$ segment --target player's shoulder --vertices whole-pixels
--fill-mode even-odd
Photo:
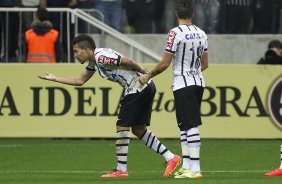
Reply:
[[[205,35],[207,38],[207,36],[204,30],[203,30],[195,25],[193,25],[197,30],[197,31],[203,35]]]
[[[179,26],[175,27],[173,27],[173,28],[169,30],[171,31],[177,31]]]
[[[108,48],[96,48],[95,51],[95,53],[106,52],[110,51],[112,49]]]
[[[180,26],[176,26],[178,27],[175,27],[171,29],[170,29],[169,33],[176,33],[176,34],[180,32],[181,32],[181,30]]]
[[[170,29],[167,35],[168,35],[168,38],[173,38],[177,36],[177,35],[181,35],[178,33],[180,33],[179,29],[177,27],[173,27],[175,28]]]
[[[107,55],[113,53],[111,52],[115,52],[111,49],[109,48],[96,48],[94,54],[95,56],[102,55]]]

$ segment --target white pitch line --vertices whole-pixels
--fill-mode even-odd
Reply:
[[[9,144],[5,145],[0,145],[0,148],[5,148],[18,147],[24,147],[24,145],[20,144]]]
[[[16,171],[12,171],[6,170],[8,171],[0,171],[0,174],[6,174],[11,173],[9,174],[16,173],[52,173],[62,173],[66,174],[71,173],[76,173],[80,174],[89,173],[100,173],[109,172],[107,171],[58,171],[60,170],[56,171],[20,171],[22,170]],[[240,171],[236,170],[232,171],[216,170],[214,171],[201,171],[204,173],[262,173],[267,172],[267,170],[263,170],[245,171]],[[162,171],[130,171],[130,173],[160,173],[164,171]]]

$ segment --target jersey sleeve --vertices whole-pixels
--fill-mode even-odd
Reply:
[[[98,65],[103,66],[119,66],[121,61],[121,54],[111,49],[106,49],[106,48],[104,49],[100,52],[95,55],[95,59]]]
[[[87,72],[94,73],[96,72],[96,69],[94,65],[94,62],[90,62],[92,63],[89,63],[87,67],[85,69]]]
[[[172,31],[171,29],[167,36],[167,39],[165,51],[173,54],[175,53],[177,48],[178,42],[179,42],[177,37],[177,33],[176,31],[172,29]]]

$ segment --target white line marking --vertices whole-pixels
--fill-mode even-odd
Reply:
[[[15,147],[24,147],[24,145],[20,144],[9,144],[5,145],[0,145],[0,148],[4,148]]]

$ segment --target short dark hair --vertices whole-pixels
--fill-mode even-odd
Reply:
[[[78,44],[78,47],[81,48],[89,48],[94,50],[96,49],[96,45],[94,39],[88,35],[86,34],[81,34],[77,36],[73,39],[72,44],[73,45]]]
[[[38,8],[36,12],[36,17],[41,21],[49,20],[49,11],[48,13],[47,9],[43,8]]]
[[[282,45],[281,41],[277,40],[274,40],[270,41],[268,45],[268,49],[274,48],[278,48],[282,49]]]
[[[192,17],[194,12],[194,8],[193,8],[191,0],[178,0],[178,2],[176,10],[177,14],[180,19],[185,19],[190,18]]]

